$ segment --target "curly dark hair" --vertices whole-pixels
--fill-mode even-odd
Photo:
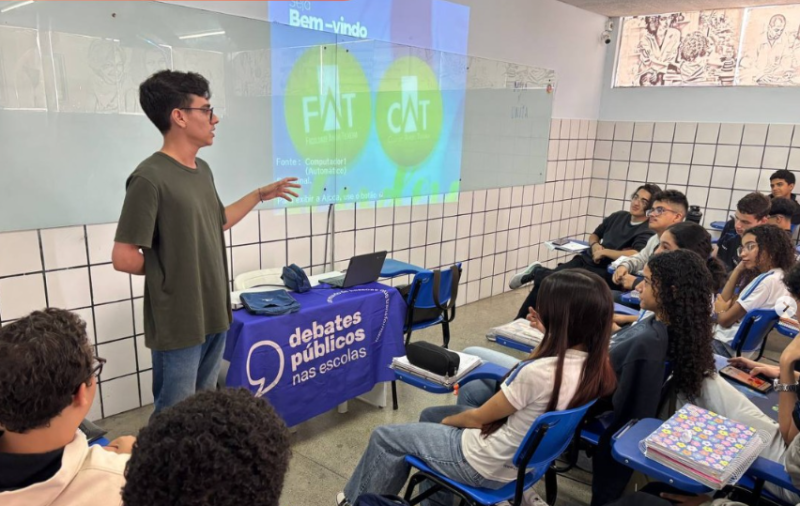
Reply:
[[[781,268],[784,272],[789,270],[796,263],[796,253],[791,243],[790,237],[785,231],[774,225],[768,224],[754,227],[746,231],[743,236],[750,235],[754,236],[759,249],[758,257],[759,263],[763,260],[765,255],[768,257],[771,268]]]
[[[162,134],[166,134],[171,128],[171,122],[170,117],[174,109],[190,106],[192,99],[191,94],[209,99],[211,95],[209,83],[206,78],[197,73],[168,70],[162,70],[154,74],[139,85],[139,98],[142,109],[150,120],[159,130]]]
[[[72,403],[75,394],[81,383],[90,381],[92,373],[93,351],[86,334],[86,324],[76,314],[60,309],[51,308],[35,312],[0,329],[0,427],[13,433],[25,433],[30,430],[47,427],[51,421]]]
[[[784,273],[783,282],[790,294],[795,298],[800,300],[800,263],[793,265],[793,267]]]
[[[249,391],[240,388],[201,392],[159,413],[139,434],[125,472],[126,482],[122,492],[123,505],[128,506],[278,506],[285,475],[291,455],[289,436],[285,424],[265,399],[254,397]]]
[[[681,42],[680,49],[681,59],[692,62],[696,60],[697,58],[706,56],[709,50],[709,39],[699,31],[696,31],[684,37],[683,41]]]
[[[703,258],[690,250],[677,250],[653,256],[648,263],[651,273],[658,316],[667,326],[669,338],[668,357],[673,370],[673,383],[675,391],[685,394],[691,401],[699,396],[704,379],[713,376],[716,371],[712,348],[713,328],[711,318],[712,296],[712,279]]]
[[[712,249],[712,239],[709,233],[703,227],[696,223],[692,222],[682,222],[673,225],[667,229],[674,239],[676,244],[679,248],[695,252],[702,258],[706,258],[706,265],[712,277],[712,291],[715,293],[720,291],[724,286],[727,280],[728,275],[724,266],[718,259],[711,257]]]
[[[758,220],[765,218],[769,212],[771,204],[770,199],[765,195],[759,192],[752,192],[741,198],[737,203],[737,209],[740,213],[752,215]]]

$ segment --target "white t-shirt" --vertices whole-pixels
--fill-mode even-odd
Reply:
[[[531,426],[540,415],[544,413],[549,402],[553,388],[557,362],[557,357],[548,357],[521,364],[501,385],[501,389],[508,400],[517,410],[500,429],[485,438],[481,436],[480,429],[464,429],[462,436],[462,450],[468,463],[486,479],[503,482],[514,481],[517,476],[517,469],[512,462],[515,453]],[[577,390],[588,354],[584,352],[573,350],[567,350],[563,367],[562,382],[559,394],[558,410],[566,409]]]
[[[779,297],[790,295],[783,282],[784,271],[778,268],[769,271],[758,276],[743,289],[737,302],[747,312],[756,309],[773,309]],[[717,324],[714,328],[714,338],[726,344],[731,343],[739,328],[741,322],[737,322],[727,329]]]

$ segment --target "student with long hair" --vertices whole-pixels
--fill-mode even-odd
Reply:
[[[500,389],[480,407],[473,408],[461,405],[430,408],[422,413],[421,420],[442,423],[417,423],[379,427],[373,431],[367,447],[343,492],[336,497],[339,505],[352,504],[363,493],[397,494],[409,475],[409,467],[404,459],[406,455],[415,455],[437,472],[471,486],[498,488],[517,478],[512,459],[530,427],[540,415],[550,411],[574,408],[611,393],[616,383],[608,356],[613,304],[610,290],[604,280],[595,274],[580,270],[568,270],[553,274],[542,282],[543,303],[538,306],[537,320],[545,330],[541,345],[528,358],[517,365],[500,385]],[[453,497],[441,492],[429,500],[433,504],[444,504]]]
[[[733,270],[722,292],[715,302],[713,316],[717,323],[714,329],[714,339],[713,344],[715,353],[729,357],[734,356],[735,352],[730,345],[738,331],[741,319],[751,310],[760,309],[772,309],[779,298],[790,294],[783,283],[784,272],[790,269],[795,262],[795,253],[788,235],[784,231],[773,225],[760,225],[750,229],[743,234],[738,253],[741,260]],[[736,288],[742,288],[737,296]]]
[[[666,361],[670,364],[673,377],[672,384],[673,391],[691,400],[699,396],[705,379],[715,375],[714,359],[711,347],[712,329],[709,312],[712,299],[712,278],[706,266],[706,260],[692,251],[678,250],[654,255],[644,269],[644,281],[638,285],[641,295],[641,308],[653,312],[650,316],[616,334],[610,353],[611,362],[618,379],[617,389],[605,408],[611,410],[610,423],[600,440],[600,445],[594,459],[593,494],[592,505],[601,505],[620,496],[630,478],[632,471],[612,458],[610,452],[610,437],[629,420],[656,416],[666,375]]]
[[[701,258],[706,259],[706,265],[712,277],[712,289],[715,293],[722,289],[727,279],[727,273],[723,264],[717,259],[712,256],[713,247],[711,235],[699,224],[687,221],[673,225],[662,234],[656,253],[660,253],[682,249],[692,251],[698,254]]]
[[[661,235],[659,244],[655,251],[655,255],[666,252],[680,250],[686,250],[694,252],[706,261],[706,265],[711,275],[711,289],[714,294],[718,293],[724,286],[727,279],[727,275],[724,265],[717,259],[712,256],[712,246],[710,234],[699,224],[692,222],[681,222],[670,227],[665,231]],[[614,325],[621,326],[636,322],[640,316],[630,315],[614,314]],[[620,330],[616,326],[614,332]]]

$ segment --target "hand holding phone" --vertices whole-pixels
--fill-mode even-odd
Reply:
[[[757,376],[751,376],[749,373],[731,366],[726,366],[720,370],[720,374],[747,387],[762,393],[766,393],[770,391],[772,387],[771,383]]]

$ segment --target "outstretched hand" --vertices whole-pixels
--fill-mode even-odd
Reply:
[[[301,185],[294,182],[299,179],[296,177],[287,177],[259,189],[259,196],[262,201],[271,200],[275,198],[282,198],[287,201],[292,201],[292,197],[298,198],[299,194],[291,190],[293,188],[301,189]]]

